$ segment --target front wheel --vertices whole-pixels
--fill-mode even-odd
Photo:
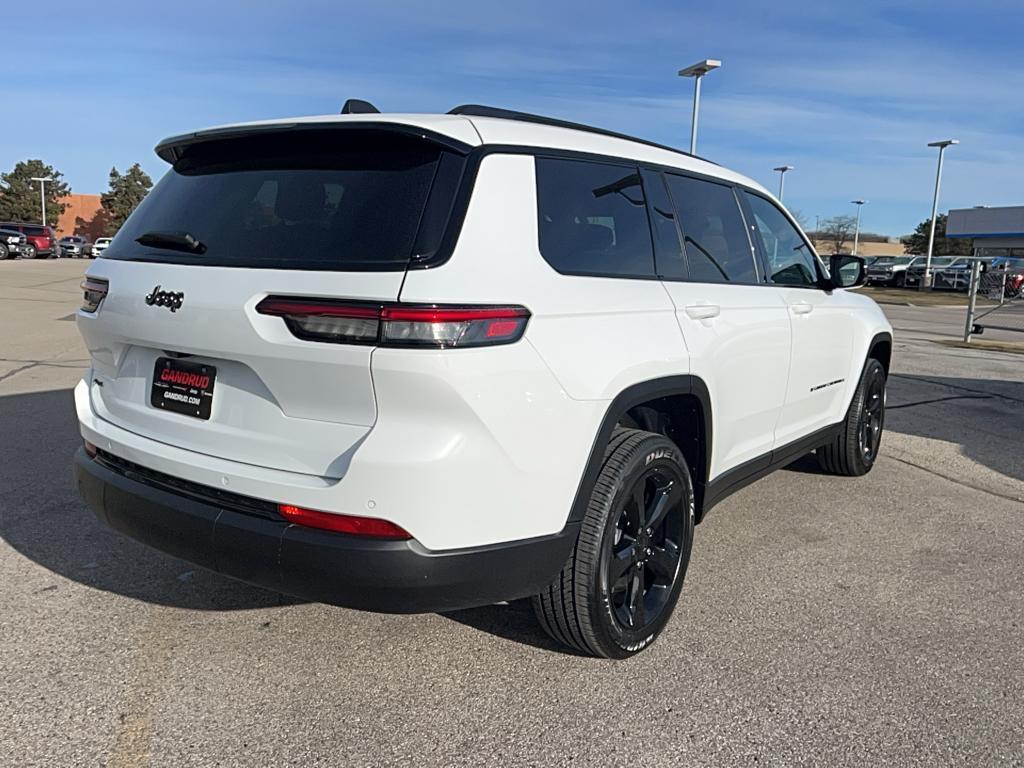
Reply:
[[[886,372],[879,360],[869,359],[866,364],[850,407],[838,434],[831,442],[817,449],[816,453],[820,465],[827,473],[845,476],[861,476],[870,471],[877,459],[884,425]]]
[[[617,428],[612,435],[573,551],[557,579],[532,601],[540,623],[552,638],[584,654],[621,660],[640,652],[654,641],[669,620],[681,591],[691,551],[694,526],[694,498],[690,472],[678,447],[665,436],[640,430]]]

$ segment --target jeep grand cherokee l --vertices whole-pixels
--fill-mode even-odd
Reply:
[[[815,449],[826,472],[862,476],[877,460],[892,330],[874,301],[844,288],[863,282],[862,260],[835,256],[827,272],[803,232],[768,191],[737,173],[675,150],[584,126],[486,107],[460,107],[445,115],[344,115],[230,126],[169,138],[156,148],[171,167],[87,272],[78,320],[92,366],[74,393],[84,446],[74,460],[80,492],[104,522],[135,539],[210,569],[303,598],[381,612],[443,611],[532,596],[540,623],[552,636],[583,653],[622,659],[656,639],[678,602],[697,524],[727,494]]]

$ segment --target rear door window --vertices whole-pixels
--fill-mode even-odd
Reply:
[[[103,253],[103,258],[176,262],[220,266],[320,270],[403,270],[409,262],[439,163],[447,151],[418,137],[368,130],[312,130],[296,131],[204,142],[190,147],[149,194]],[[136,238],[151,233],[187,233],[206,246],[203,254],[138,244]],[[455,188],[449,185],[445,192],[454,198]],[[461,155],[455,164],[461,172]]]
[[[536,162],[539,243],[541,254],[554,269],[565,274],[619,277],[655,277],[655,270],[650,228],[639,173],[636,166],[539,157]]]
[[[739,206],[732,187],[692,177],[667,174],[668,184],[683,232],[689,280],[699,282],[752,284],[759,282],[751,244]]]

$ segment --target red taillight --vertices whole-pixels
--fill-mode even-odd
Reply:
[[[397,540],[407,540],[413,537],[398,525],[382,519],[321,512],[291,505],[279,504],[278,511],[288,522],[308,527],[360,536]]]
[[[97,278],[87,277],[81,281],[80,287],[83,291],[83,303],[80,310],[91,313],[96,311],[100,304],[107,294],[109,288],[109,284],[107,280]]]
[[[373,344],[382,346],[440,348],[485,346],[515,342],[523,335],[530,314],[525,308],[517,306],[433,306],[361,303],[281,297],[267,297],[256,306],[258,313],[282,317],[293,334],[302,339],[338,343]]]

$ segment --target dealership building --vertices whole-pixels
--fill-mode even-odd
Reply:
[[[974,251],[976,256],[983,257],[1010,256],[1024,258],[1024,205],[1011,207],[978,207],[966,209],[950,209],[947,221],[946,236],[952,238],[970,238],[974,240]]]

